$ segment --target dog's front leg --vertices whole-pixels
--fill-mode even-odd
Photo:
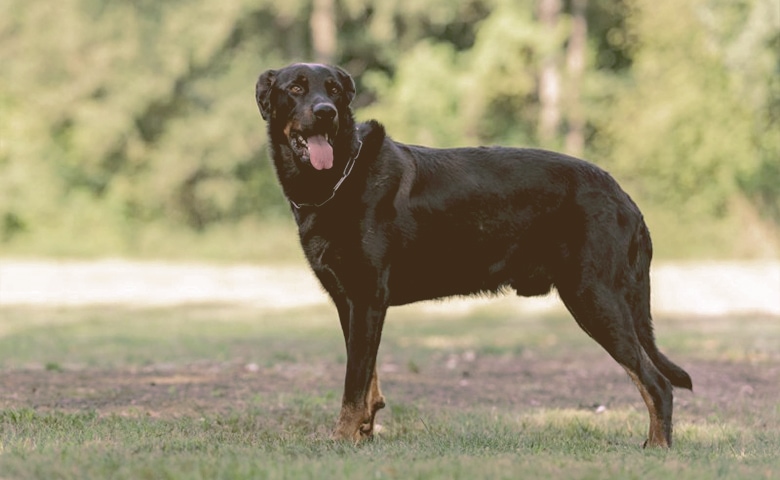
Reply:
[[[382,301],[380,305],[362,304],[350,301],[348,329],[344,329],[347,348],[347,363],[341,412],[333,435],[333,439],[342,439],[356,442],[373,434],[374,418],[377,410],[384,406],[384,399],[381,394],[376,373],[376,358],[387,307]]]
[[[376,362],[375,362],[367,400],[369,411],[369,421],[365,424],[361,425],[361,432],[366,432],[366,436],[374,432],[375,418],[377,412],[381,409],[385,407],[385,399],[381,391]],[[333,297],[338,312],[343,334],[345,340],[346,348],[349,349],[350,326],[350,303],[345,296],[339,295]]]

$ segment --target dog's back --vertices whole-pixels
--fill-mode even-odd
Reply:
[[[372,241],[383,247],[389,242],[392,262],[391,304],[400,304],[445,296],[497,291],[509,286],[524,296],[548,294],[557,277],[571,277],[571,255],[578,251],[595,215],[601,223],[610,219],[626,224],[610,231],[627,251],[631,233],[643,221],[639,211],[611,177],[595,165],[567,156],[543,150],[496,147],[441,149],[404,145],[387,139],[378,156],[378,161],[391,163],[387,169],[376,168],[377,177],[396,170],[397,186],[383,193],[392,197],[393,209],[379,220],[391,223],[390,234],[377,239],[369,235],[366,249],[372,249]]]

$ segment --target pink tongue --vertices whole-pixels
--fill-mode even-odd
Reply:
[[[329,169],[333,166],[333,153],[332,146],[329,144],[324,136],[318,135],[307,138],[307,140],[310,156],[310,160],[313,167],[318,170]]]

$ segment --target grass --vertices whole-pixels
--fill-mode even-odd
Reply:
[[[124,364],[141,365],[153,363],[188,363],[206,358],[218,361],[241,358],[263,363],[274,363],[282,360],[303,362],[324,358],[344,362],[343,342],[334,308],[327,306],[287,310],[264,311],[215,305],[193,307],[136,309],[125,307],[103,307],[72,309],[7,308],[0,311],[0,367],[13,368],[35,365],[119,366]],[[497,306],[488,305],[468,314],[448,313],[429,313],[413,306],[390,310],[384,330],[381,351],[395,354],[421,366],[438,354],[471,350],[487,355],[514,355],[531,350],[555,355],[597,348],[568,315],[538,315],[518,314],[499,301]],[[779,354],[780,323],[776,317],[696,317],[655,319],[657,342],[671,356],[695,352],[698,358],[710,360],[754,361],[777,359]]]
[[[279,312],[211,306],[157,309],[97,308],[81,309],[0,309],[0,402],[8,406],[0,411],[0,479],[180,479],[222,478],[249,479],[339,479],[616,478],[679,478],[683,479],[778,478],[780,474],[780,402],[773,398],[751,409],[688,411],[676,423],[676,444],[671,451],[641,450],[647,420],[644,409],[622,403],[598,415],[587,409],[555,408],[503,402],[455,408],[437,407],[435,391],[412,400],[396,400],[385,387],[390,403],[379,420],[385,428],[377,440],[356,446],[327,440],[340,398],[339,385],[321,379],[292,392],[281,385],[239,403],[151,415],[143,408],[43,408],[15,403],[11,375],[47,375],[53,382],[70,372],[120,372],[146,367],[178,369],[204,362],[255,363],[267,372],[319,363],[339,367],[344,362],[343,343],[334,312],[328,306]],[[454,353],[473,351],[480,357],[509,358],[525,361],[540,357],[555,359],[599,350],[568,317],[521,317],[498,307],[488,307],[465,315],[427,314],[416,308],[392,310],[386,326],[381,356],[402,365],[413,378],[428,377],[435,363]],[[689,363],[721,362],[775,368],[780,357],[780,323],[775,319],[749,317],[721,319],[686,318],[657,320],[658,341],[673,358],[682,357]]]
[[[189,308],[134,309],[121,307],[70,309],[8,309],[0,312],[4,317],[0,323],[0,367],[12,368],[33,367],[47,363],[77,367],[113,367],[159,363],[188,364],[199,360],[222,361],[239,358],[265,363],[273,363],[285,357],[298,361],[312,360],[340,350],[343,341],[333,313],[327,308],[304,309],[291,314],[285,311],[263,312],[247,309],[213,306],[201,306]],[[296,348],[301,336],[324,337],[323,341],[313,342],[304,349]]]
[[[283,417],[269,417],[260,409],[213,417],[156,420],[115,416],[103,417],[93,412],[70,414],[55,413],[39,414],[27,409],[0,413],[3,440],[0,466],[7,478],[367,478],[628,478],[672,476],[676,478],[771,478],[778,473],[776,451],[778,438],[731,425],[718,428],[687,425],[681,429],[679,445],[669,452],[640,450],[626,430],[626,423],[637,424],[642,420],[637,413],[618,411],[596,416],[570,411],[543,411],[527,414],[493,414],[479,411],[433,415],[425,420],[420,413],[392,412],[390,426],[395,433],[357,447],[310,436],[329,418],[322,410],[300,401],[289,403]]]
[[[76,222],[71,227],[25,233],[9,242],[0,243],[3,256],[9,258],[36,258],[91,259],[109,257],[118,257],[145,260],[187,261],[228,263],[301,264],[304,260],[297,238],[297,230],[291,216],[285,212],[280,216],[265,220],[250,218],[240,222],[217,225],[203,231],[194,231],[186,227],[162,223],[125,226],[120,229],[104,222],[92,223]],[[83,231],[89,231],[91,235],[84,237]]]

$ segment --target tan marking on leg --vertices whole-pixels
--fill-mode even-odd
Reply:
[[[344,440],[356,443],[360,441],[365,435],[362,433],[361,428],[363,424],[367,423],[370,414],[365,406],[357,407],[343,403],[336,427],[331,437],[333,440]]]
[[[650,421],[648,437],[643,446],[667,448],[669,447],[664,430],[664,423],[657,410],[653,401],[652,397],[635,373],[624,366],[625,370],[637,387],[648,409]]]
[[[368,401],[367,403],[369,407],[370,415],[370,421],[361,427],[361,432],[369,436],[375,433],[375,418],[377,411],[385,407],[385,399],[380,390],[380,384],[377,372],[375,367],[372,377]]]
[[[385,406],[385,400],[380,389],[380,384],[377,373],[376,368],[374,368],[368,392],[363,402],[359,405],[353,405],[342,402],[342,407],[336,427],[331,437],[336,440],[348,440],[356,443],[363,439],[370,438],[374,433],[376,413]]]
[[[377,411],[385,407],[385,399],[381,392],[379,379],[375,368],[367,397],[362,405],[356,406],[342,403],[342,407],[336,427],[331,437],[333,440],[348,440],[356,443],[373,435],[375,426],[375,418]]]

